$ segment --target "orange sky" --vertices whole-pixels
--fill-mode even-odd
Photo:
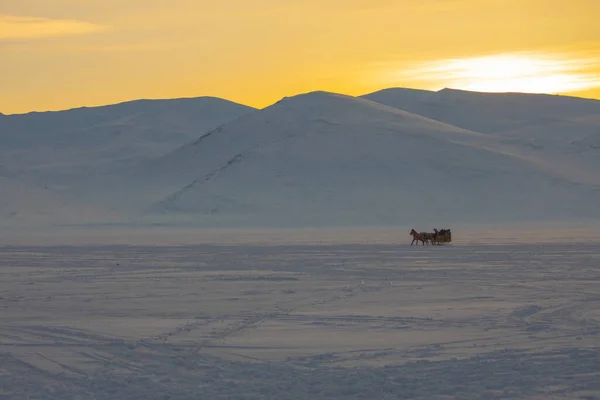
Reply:
[[[271,0],[126,0],[20,0],[0,3],[0,112],[7,113],[63,109],[87,105],[100,105],[140,98],[167,98],[212,95],[258,107],[269,105],[282,97],[313,90],[326,90],[355,95],[395,86],[431,89],[449,87],[488,91],[526,91],[572,94],[600,99],[600,0],[311,0],[293,1]]]

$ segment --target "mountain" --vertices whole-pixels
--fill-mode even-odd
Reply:
[[[600,135],[600,101],[573,97],[541,94],[513,93],[486,93],[447,89],[436,92],[425,92],[409,90],[401,88],[392,88],[372,93],[362,97],[472,131],[496,135],[506,146],[506,151],[527,159],[555,172],[568,175],[582,183],[600,184],[600,149],[597,142]]]
[[[188,224],[200,226],[247,226],[424,225],[438,226],[480,222],[591,219],[600,217],[600,114],[597,101],[560,96],[482,93],[448,90],[436,92],[393,88],[356,98],[322,91],[287,98],[259,111],[220,99],[141,100],[112,106],[85,108],[60,112],[0,116],[0,225],[43,224]]]
[[[359,97],[369,100],[392,107],[401,109],[408,110],[414,107],[414,105],[426,100],[429,96],[433,96],[437,93],[433,91],[407,88],[388,88],[379,91],[361,96]]]
[[[273,141],[280,141],[292,136],[317,132],[330,125],[362,123],[369,130],[370,124],[389,123],[394,124],[396,119],[403,117],[423,123],[426,119],[385,106],[347,96],[324,92],[314,92],[308,94],[283,99],[271,106],[233,121],[207,133],[198,139],[163,156],[134,169],[133,178],[154,188],[163,187],[174,190],[201,176],[209,173],[235,156],[238,152]],[[391,114],[391,121],[376,120],[377,116],[363,116],[365,104],[370,114],[382,113],[389,119]],[[427,120],[425,124],[442,125],[434,121]],[[132,183],[126,179],[124,186],[129,188]],[[464,130],[453,129],[458,133]],[[484,139],[483,135],[474,135]]]
[[[580,119],[600,115],[600,101],[566,96],[518,93],[487,93],[448,89],[444,89],[437,92],[412,91],[401,88],[392,88],[368,94],[360,97],[459,127],[482,133],[505,134],[515,133],[522,129],[535,129],[540,136],[544,135],[546,129],[567,121]]]
[[[107,106],[74,109],[65,111],[7,115],[0,117],[0,163],[14,172],[33,181],[61,185],[71,185],[73,181],[89,179],[90,175],[116,169],[158,156],[195,139],[211,129],[253,111],[252,108],[225,100],[211,97],[202,97],[187,99],[159,100],[140,100]]]
[[[0,176],[0,227],[4,229],[18,227],[48,225],[54,225],[77,224],[102,221],[104,223],[120,221],[124,217],[117,212],[108,210],[104,208],[75,202],[63,195],[52,190],[46,186],[39,186],[6,177]]]
[[[325,225],[484,221],[574,218],[600,214],[597,206],[600,196],[597,185],[580,183],[575,176],[562,173],[525,156],[498,137],[471,131],[364,99],[323,92],[315,92],[285,99],[267,108],[242,117],[223,126],[147,165],[146,175],[154,177],[156,185],[181,186],[176,190],[155,202],[150,209],[165,221],[184,220],[190,222],[212,224],[240,224]],[[411,96],[428,93],[406,92]]]

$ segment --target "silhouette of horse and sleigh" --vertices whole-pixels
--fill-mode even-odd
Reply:
[[[413,238],[411,245],[416,242],[418,246],[419,240],[424,245],[427,243],[440,245],[443,243],[450,243],[452,240],[451,233],[451,229],[442,229],[440,230],[434,229],[434,232],[416,232],[413,228],[410,232],[410,234]]]

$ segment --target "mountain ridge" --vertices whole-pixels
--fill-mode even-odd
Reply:
[[[545,207],[560,215],[575,215],[578,211],[569,206],[578,203],[588,212],[593,208],[585,197],[596,192],[594,187],[577,189],[579,183],[537,167],[535,162],[519,154],[510,154],[497,137],[473,132],[367,100],[323,91],[316,91],[280,100],[273,105],[227,124],[198,140],[171,153],[159,169],[170,167],[174,178],[192,172],[183,186],[152,204],[150,211],[165,216],[180,214],[192,219],[233,221],[286,221],[290,224],[395,220],[417,216],[421,219],[451,220],[477,214],[477,218],[523,218],[530,215],[540,219],[543,209],[537,204],[546,201]],[[499,191],[502,186],[511,187],[511,196]]]
[[[536,123],[553,122],[592,115],[600,114],[600,100],[558,95],[519,93],[491,93],[468,91],[447,88],[436,92],[429,92],[418,95],[407,96],[407,91],[402,88],[390,88],[360,96],[364,98],[466,129],[482,133],[500,134]]]
[[[319,90],[283,98],[266,108],[229,107],[226,100],[222,119],[205,125],[206,117],[218,114],[197,104],[214,102],[210,96],[172,101],[154,100],[129,101],[113,107],[84,109],[75,112],[75,130],[71,133],[50,124],[50,134],[28,148],[21,135],[6,136],[0,129],[0,175],[25,197],[42,192],[16,185],[12,179],[24,180],[55,192],[69,204],[94,205],[99,224],[103,222],[101,208],[119,211],[123,222],[217,226],[375,225],[393,223],[504,221],[600,217],[596,204],[600,203],[600,122],[595,103],[577,98],[522,94],[490,94],[449,89],[436,92],[402,88],[390,88],[359,97]],[[46,128],[47,116],[36,115],[31,126]],[[70,210],[55,202],[63,219]],[[10,116],[1,117],[0,128],[5,122]]]
[[[255,109],[254,107],[220,97],[207,95],[205,96],[177,97],[169,98],[141,98],[121,101],[114,103],[110,103],[99,105],[85,105],[62,109],[54,110],[33,110],[25,112],[13,113],[8,114],[0,112],[0,116],[12,117],[15,116],[23,116],[41,114],[53,114],[67,112],[72,112],[90,110],[104,109],[114,107],[126,107],[130,105],[145,103],[176,102],[202,100],[201,99],[222,101]]]
[[[69,180],[79,177],[85,180],[93,171],[102,172],[117,168],[121,165],[130,165],[162,154],[180,145],[191,141],[211,129],[256,109],[225,100],[211,97],[200,97],[187,99],[169,100],[141,100],[100,107],[80,108],[74,110],[5,116],[0,119],[0,156],[5,167],[41,182],[47,183],[58,179],[63,184],[69,184]]]

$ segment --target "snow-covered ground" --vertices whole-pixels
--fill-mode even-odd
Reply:
[[[532,399],[600,399],[600,244],[594,231],[516,231],[509,228],[493,232],[456,232],[453,245],[437,247],[410,246],[408,231],[328,230],[317,232],[245,232],[187,233],[179,246],[164,238],[137,235],[139,245],[110,245],[105,243],[133,243],[117,236],[95,237],[97,245],[59,245],[61,238],[54,238],[53,246],[13,245],[0,248],[0,399],[381,399],[484,399],[507,398]],[[64,236],[62,243],[77,243]]]

